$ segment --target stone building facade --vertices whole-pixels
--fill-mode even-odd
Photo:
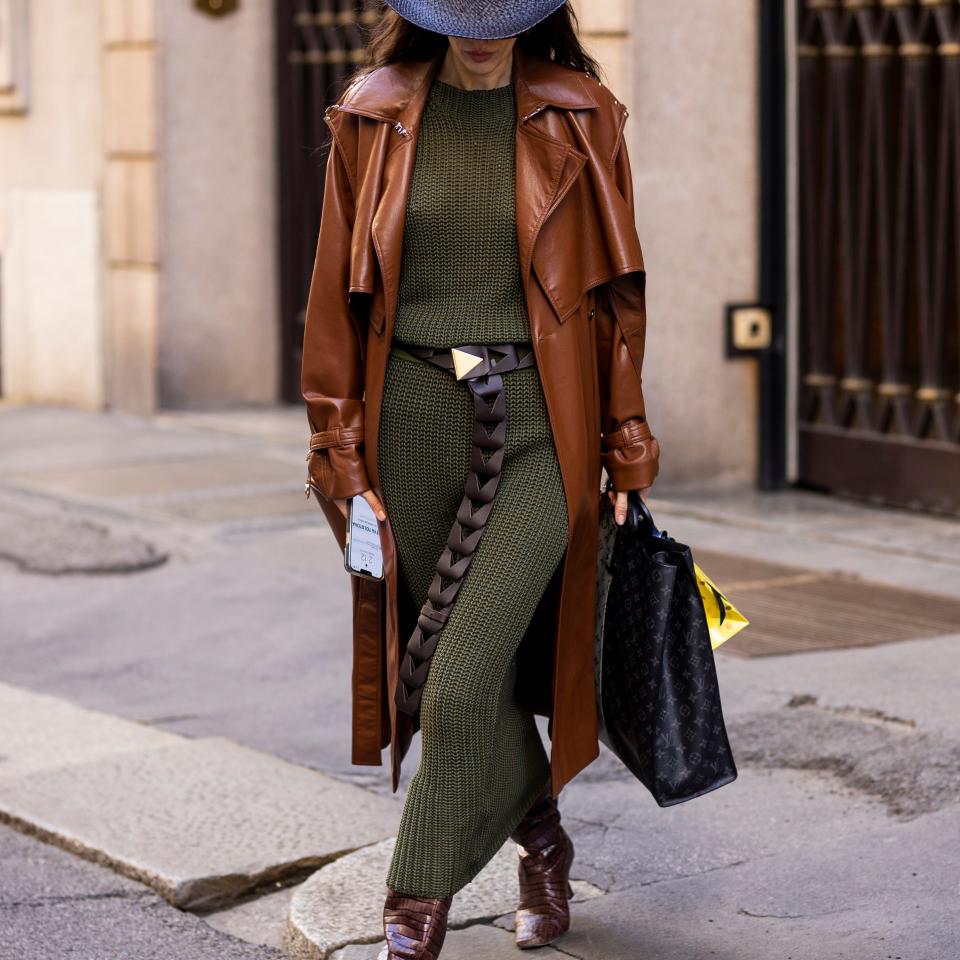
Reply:
[[[281,401],[282,367],[277,83],[277,5],[269,0],[238,0],[234,11],[205,11],[192,0],[0,0],[0,396],[7,401],[63,404],[148,415],[157,409],[268,404]],[[586,44],[605,67],[607,83],[630,108],[628,126],[639,227],[647,261],[649,322],[645,382],[650,419],[663,444],[662,476],[676,482],[704,478],[732,484],[751,483],[757,468],[757,376],[754,362],[728,359],[724,352],[724,305],[758,298],[758,17],[755,3],[634,3],[629,0],[579,0],[577,8]]]

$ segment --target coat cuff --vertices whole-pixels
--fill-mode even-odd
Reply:
[[[312,450],[308,455],[308,483],[316,495],[331,499],[349,498],[370,488],[364,456],[361,448],[357,446],[329,446]]]
[[[319,496],[335,499],[347,498],[370,488],[363,451],[363,427],[359,424],[347,427],[340,425],[330,429],[314,432],[311,437],[308,459],[309,484]]]
[[[652,434],[646,420],[631,419],[624,422],[619,429],[603,435],[602,442],[601,462],[611,480],[614,491],[626,491],[640,489],[651,485],[659,471],[660,450],[658,441]]]

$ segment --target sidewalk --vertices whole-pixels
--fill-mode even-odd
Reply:
[[[89,921],[85,954],[94,957],[298,956],[362,960],[376,956],[380,887],[404,792],[418,760],[414,749],[395,797],[385,767],[353,767],[349,761],[349,595],[338,549],[314,501],[302,495],[306,425],[301,409],[166,415],[150,420],[49,409],[0,407],[0,776],[0,818],[21,832],[0,827],[0,925],[16,933],[0,940],[0,958],[56,957],[79,916]],[[662,811],[606,751],[564,791],[560,806],[577,848],[572,931],[542,955],[597,960],[754,960],[954,960],[960,956],[960,908],[956,896],[956,839],[960,834],[960,705],[957,700],[959,620],[950,631],[929,615],[936,602],[960,599],[960,523],[801,493],[712,492],[657,489],[649,503],[659,526],[744,584],[747,559],[801,568],[824,584],[860,581],[879,609],[901,587],[931,595],[917,610],[915,631],[896,642],[773,656],[739,657],[733,640],[718,658],[725,712],[741,775],[735,783],[699,800]],[[508,845],[458,905],[444,959],[517,957],[510,932],[515,855]],[[730,596],[761,624],[761,594],[745,587]],[[239,803],[227,808],[222,790],[231,787]],[[166,938],[143,935],[156,922]],[[349,837],[330,833],[350,823]]]

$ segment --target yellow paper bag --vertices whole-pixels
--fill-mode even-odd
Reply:
[[[716,649],[750,623],[730,602],[696,563],[694,565],[698,588],[704,605],[710,633],[712,649]]]

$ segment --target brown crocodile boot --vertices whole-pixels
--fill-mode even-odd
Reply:
[[[573,843],[560,824],[560,815],[555,798],[546,792],[531,808],[510,837],[519,845],[519,902],[515,919],[515,941],[518,947],[529,948],[549,944],[568,930],[570,920],[568,899],[574,895],[568,877],[574,854]]]
[[[386,942],[376,960],[437,960],[446,935],[447,915],[453,897],[435,898],[425,898],[401,893],[388,888],[383,915],[383,923]]]

